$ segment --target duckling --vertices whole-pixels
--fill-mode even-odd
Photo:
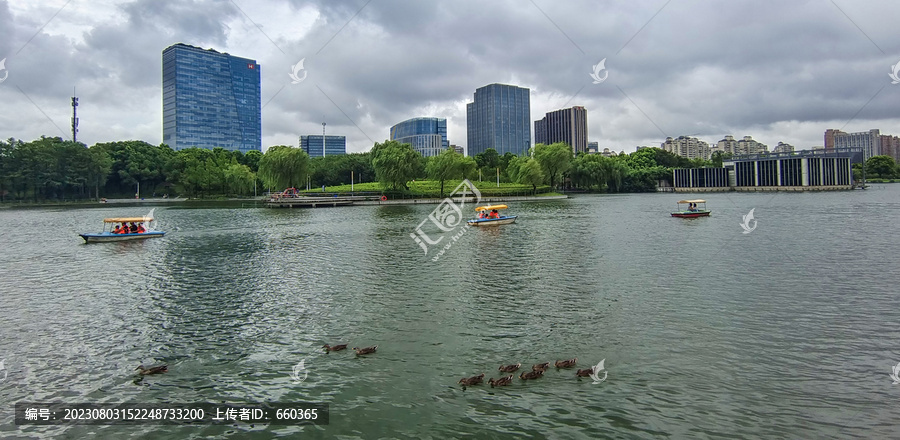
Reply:
[[[363,355],[368,354],[375,353],[377,348],[377,344],[376,346],[373,346],[360,349],[361,348],[354,347],[351,349],[355,350],[357,355]]]
[[[532,370],[535,371],[542,371],[540,372],[546,371],[548,368],[549,370],[550,362],[545,362],[547,363],[533,365]]]
[[[463,386],[469,386],[478,384],[483,383],[483,378],[485,375],[483,372],[482,374],[462,379],[457,383],[465,385]]]
[[[509,385],[512,381],[513,377],[513,375],[508,375],[510,376],[502,377],[496,380],[492,378],[489,380],[489,384],[490,384],[492,388],[496,386],[505,386]]]
[[[536,379],[542,377],[544,370],[532,370],[534,371],[521,373],[520,375],[520,379],[525,380],[531,380]]]
[[[163,365],[146,368],[142,365],[139,365],[136,369],[140,375],[148,375],[166,373],[167,371],[167,365]]]
[[[587,368],[589,369],[578,369],[576,373],[576,377],[589,377],[593,374],[593,369],[591,368]]]
[[[504,372],[514,372],[518,370],[521,366],[521,363],[516,363],[518,364],[503,365],[499,367],[499,371]]]
[[[345,349],[347,348],[347,344],[343,344],[339,345],[331,346],[328,344],[322,345],[324,346],[322,347],[326,349],[326,352],[336,351],[340,351]]]
[[[572,358],[574,359],[565,360],[561,360],[563,361],[557,360],[555,363],[556,368],[570,368],[576,365],[577,358]]]

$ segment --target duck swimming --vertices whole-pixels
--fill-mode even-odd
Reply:
[[[458,383],[467,386],[475,385],[478,384],[483,383],[483,378],[485,375],[483,372],[482,374],[466,378],[461,379]]]
[[[376,346],[373,346],[359,349],[361,348],[354,347],[353,350],[355,350],[357,355],[363,355],[368,354],[375,353],[377,348],[377,344]]]
[[[544,372],[543,370],[532,370],[534,371],[526,372],[525,372],[519,375],[520,379],[525,380],[531,380],[536,379],[542,377],[542,376]]]
[[[489,380],[489,384],[490,384],[492,388],[496,386],[505,386],[509,385],[512,381],[513,377],[513,375],[508,375],[510,376],[502,377],[496,380],[492,378]]]
[[[347,348],[347,344],[343,344],[339,345],[331,346],[328,344],[323,345],[327,352],[335,351],[339,351],[343,350]]]
[[[535,371],[542,371],[540,372],[546,371],[548,368],[549,370],[550,362],[545,362],[547,363],[537,364],[533,365],[532,370]]]
[[[518,370],[521,366],[521,363],[516,363],[518,364],[503,365],[499,367],[499,371],[504,372],[514,372]]]
[[[146,368],[142,365],[139,365],[136,369],[140,375],[148,375],[166,373],[167,371],[167,365],[163,365]]]
[[[555,363],[556,368],[570,368],[576,365],[577,358],[572,358],[574,359],[564,360],[557,360]]]

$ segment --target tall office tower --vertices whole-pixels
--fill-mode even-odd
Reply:
[[[559,142],[564,142],[572,148],[573,154],[581,152],[587,152],[588,144],[587,112],[585,108],[580,106],[548,112],[541,120],[534,122],[535,130],[535,144],[543,144],[547,145]]]
[[[163,94],[163,142],[176,150],[195,147],[211,149],[216,147],[244,152],[261,150],[261,116],[260,65],[254,60],[232,56],[228,54],[178,43],[167,48],[162,52],[163,66],[162,78]]]
[[[491,84],[475,90],[474,102],[467,104],[467,154],[472,157],[492,147],[501,155],[510,152],[519,155],[525,155],[531,146],[530,101],[530,89],[501,84]]]

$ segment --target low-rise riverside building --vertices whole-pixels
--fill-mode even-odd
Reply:
[[[709,191],[782,191],[835,190],[852,189],[854,185],[851,164],[862,162],[864,152],[862,148],[837,148],[833,150],[805,150],[797,152],[769,153],[762,153],[734,156],[724,161],[722,168],[709,168],[677,169],[673,170],[673,185],[676,192]]]

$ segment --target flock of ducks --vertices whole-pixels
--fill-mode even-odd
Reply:
[[[523,380],[533,380],[541,378],[546,371],[550,368],[550,362],[538,364],[533,365],[531,371],[523,372],[518,377]],[[477,385],[483,383],[485,374],[481,374],[466,378],[460,379],[457,383],[466,386]],[[497,379],[491,378],[487,382],[493,387],[510,385],[513,381],[513,375],[512,374]],[[566,369],[574,367],[577,362],[577,358],[565,360],[557,360],[553,365],[559,369]],[[504,373],[513,373],[517,371],[521,368],[521,363],[516,364],[502,365],[497,369]],[[589,377],[595,373],[594,368],[578,369],[576,373],[576,377]]]
[[[358,356],[363,355],[371,354],[376,352],[378,345],[362,348],[353,347],[352,350],[354,350]],[[341,351],[347,349],[348,344],[344,344],[336,345],[332,346],[328,344],[322,345],[326,352]]]
[[[533,380],[541,378],[550,367],[550,362],[533,365],[531,371],[523,372],[518,377],[523,380]],[[149,368],[139,365],[136,369],[138,374],[142,376],[147,375],[159,374],[168,372],[167,365],[154,366]],[[484,383],[485,373],[474,376],[460,379],[457,383],[465,386],[471,386]],[[492,387],[505,386],[510,385],[513,381],[513,374],[496,379],[490,378],[488,382]],[[558,369],[566,369],[574,367],[577,362],[577,358],[555,361],[554,366]],[[502,365],[497,370],[506,373],[513,373],[521,369],[521,363]],[[357,356],[375,353],[378,345],[362,348],[355,347],[351,348],[356,352]],[[347,350],[348,344],[331,345],[327,344],[322,346],[328,352]],[[595,368],[579,369],[576,372],[576,377],[590,377],[596,373]]]

